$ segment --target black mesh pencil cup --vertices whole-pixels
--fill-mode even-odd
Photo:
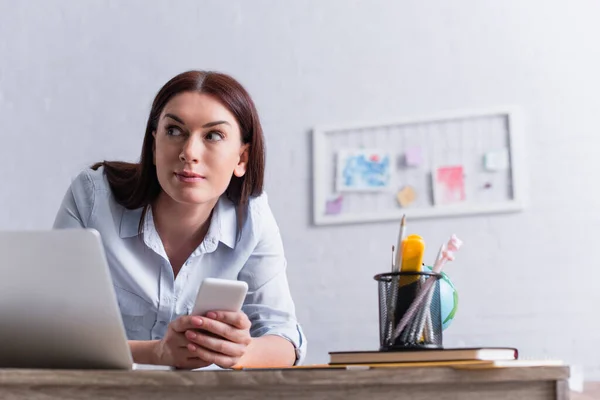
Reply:
[[[378,281],[379,307],[380,351],[430,349],[443,349],[440,294],[439,281],[442,275],[429,272],[393,272],[374,275],[374,279]],[[425,285],[426,280],[431,277],[432,281],[419,306],[415,309],[410,318],[403,318]],[[403,322],[405,326],[400,330],[399,322]]]

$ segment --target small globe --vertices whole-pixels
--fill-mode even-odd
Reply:
[[[452,322],[456,313],[458,305],[458,293],[450,279],[446,273],[442,271],[442,276],[440,280],[440,296],[441,308],[442,330],[445,330]],[[424,266],[423,272],[432,272],[432,267],[428,266]]]

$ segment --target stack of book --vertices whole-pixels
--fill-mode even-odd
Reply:
[[[510,347],[475,347],[469,348],[426,349],[391,351],[345,351],[329,352],[330,360],[328,366],[333,367],[435,367],[445,366],[457,368],[490,368],[524,366],[536,366],[563,365],[562,361],[556,360],[518,360],[518,349]]]

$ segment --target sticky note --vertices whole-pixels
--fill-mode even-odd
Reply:
[[[422,162],[422,151],[420,147],[414,146],[415,147],[410,147],[406,149],[405,154],[405,165],[411,167],[418,167]]]
[[[446,166],[437,168],[432,176],[433,177],[434,199],[434,204],[442,205],[446,205],[454,203],[462,202],[466,200],[466,194],[464,172],[463,166],[458,165],[456,166]]]
[[[493,171],[506,170],[509,165],[509,154],[507,149],[503,149],[501,150],[489,152],[484,155],[484,168],[489,171]]]
[[[416,192],[414,188],[410,186],[406,186],[403,188],[397,194],[397,200],[400,205],[400,206],[405,207],[409,206],[411,204],[415,201],[416,197]]]
[[[341,195],[337,197],[326,201],[325,212],[325,214],[332,215],[338,214],[342,211],[343,195],[342,197]]]

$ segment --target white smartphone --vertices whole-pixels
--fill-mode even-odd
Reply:
[[[248,290],[248,286],[246,282],[242,281],[214,278],[205,278],[201,283],[191,315],[198,315],[203,316],[210,311],[239,311],[241,308]]]

